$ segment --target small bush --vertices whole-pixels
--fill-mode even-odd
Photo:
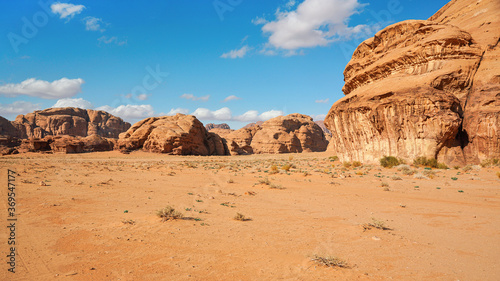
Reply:
[[[244,215],[240,213],[237,213],[233,219],[239,221],[248,221],[252,219],[250,218],[248,218]]]
[[[381,185],[383,187],[389,187],[389,184],[385,182],[382,182]]]
[[[315,255],[310,259],[320,265],[330,267],[340,267],[344,268],[348,267],[348,266],[347,262],[343,260],[333,256],[323,256]]]
[[[427,177],[421,173],[418,173],[414,175],[414,178],[417,179],[428,179],[428,177]]]
[[[183,217],[183,214],[177,211],[172,207],[170,206],[166,206],[166,207],[160,210],[158,210],[156,214],[164,221],[166,221],[172,219],[172,220],[179,219]]]
[[[496,174],[499,179],[500,179],[500,172],[497,172]]]
[[[259,180],[259,184],[269,185],[271,184],[270,180],[266,177],[265,179],[261,179]]]
[[[338,160],[339,160],[338,156],[332,156],[328,158],[330,161],[334,162]]]
[[[362,166],[362,163],[359,161],[354,161],[352,164],[353,167],[358,167]]]
[[[385,156],[379,160],[381,166],[387,168],[391,168],[400,164],[401,164],[400,159],[397,158],[393,156]]]
[[[270,184],[269,187],[271,189],[278,189],[282,190],[285,189],[285,188],[278,184],[279,185],[275,184]]]
[[[392,180],[402,180],[402,178],[396,175],[394,175],[393,177],[392,175]]]
[[[414,165],[417,166],[423,166],[433,168],[444,169],[448,169],[448,167],[447,165],[443,163],[439,163],[436,158],[429,158],[429,159],[425,157],[417,157],[414,161]]]
[[[500,159],[486,159],[482,161],[481,164],[482,167],[496,166],[500,166]]]
[[[343,162],[343,166],[346,168],[350,168],[352,165],[352,163],[350,162]]]
[[[292,166],[290,164],[286,164],[282,166],[281,169],[286,170],[284,171],[288,172]]]

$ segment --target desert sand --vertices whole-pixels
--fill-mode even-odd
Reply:
[[[412,167],[422,177],[404,174],[396,168],[387,169],[377,165],[345,168],[339,161],[331,161],[329,153],[313,153],[224,157],[174,156],[140,152],[124,155],[115,151],[74,155],[31,153],[5,156],[0,159],[2,183],[0,220],[7,224],[7,169],[16,171],[16,244],[17,250],[16,273],[7,272],[7,257],[2,258],[1,280],[498,280],[500,276],[500,183],[498,167],[437,170]],[[310,260],[315,256],[336,256],[347,263],[347,267],[327,267]],[[185,214],[183,219],[162,221],[155,213],[168,205]],[[238,212],[252,220],[238,221],[233,219]],[[0,231],[0,241],[8,241],[8,232]],[[2,253],[8,253],[7,243],[0,243]],[[286,163],[291,166],[288,172],[284,170]],[[386,228],[369,227],[370,223]]]

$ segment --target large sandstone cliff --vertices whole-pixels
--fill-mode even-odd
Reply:
[[[345,82],[343,91],[346,96],[334,104],[325,119],[325,123],[332,134],[329,149],[343,160],[375,161],[385,155],[393,155],[411,160],[419,156],[433,157],[450,164],[476,163],[487,158],[500,158],[500,55],[499,51],[500,21],[500,0],[469,1],[463,0],[453,0],[428,20],[409,20],[389,26],[358,46],[344,72]]]
[[[23,115],[19,115],[14,121],[10,122],[12,126],[17,129],[17,137],[24,138],[43,138],[46,136],[71,135],[84,137],[94,135],[110,138],[118,138],[119,134],[130,128],[130,124],[124,121],[120,118],[103,111],[75,108],[67,107],[69,108],[51,108]]]

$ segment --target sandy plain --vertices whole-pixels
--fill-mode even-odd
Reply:
[[[7,169],[16,171],[16,273],[7,272],[8,232],[4,226],[0,234],[2,261],[0,280],[500,280],[500,183],[498,167],[442,170],[415,168],[418,174],[427,173],[427,178],[418,179],[395,168],[388,169],[375,165],[345,168],[339,161],[332,162],[328,153],[315,153],[218,157],[173,156],[136,152],[126,155],[113,152],[74,155],[56,154],[27,154],[0,157],[2,184],[0,221],[7,225]],[[321,266],[310,259],[314,256],[335,256],[347,262],[347,268]],[[170,204],[185,215],[184,219],[162,221],[155,212]],[[366,227],[374,220],[384,223],[385,230]],[[237,212],[252,219],[247,221],[233,220]],[[283,169],[286,164],[292,166],[288,172]],[[273,174],[273,164],[278,172]]]

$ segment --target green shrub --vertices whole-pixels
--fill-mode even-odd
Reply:
[[[384,157],[380,159],[380,165],[383,167],[387,168],[391,168],[398,165],[402,164],[402,161],[399,159],[393,156],[384,156]]]
[[[414,165],[417,166],[423,166],[432,168],[443,169],[448,169],[448,167],[446,164],[438,162],[437,159],[434,158],[418,157],[414,160]]]
[[[330,156],[329,159],[330,161],[334,162],[338,160],[339,160],[338,156]]]

